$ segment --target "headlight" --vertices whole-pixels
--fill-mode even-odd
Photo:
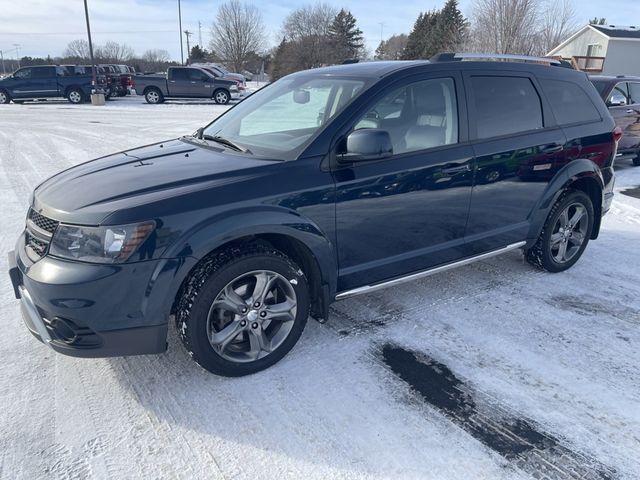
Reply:
[[[232,85],[229,87],[230,91],[238,91],[238,86],[236,85]]]
[[[49,253],[55,256],[89,262],[102,263],[121,263],[126,261],[147,239],[155,227],[155,222],[143,222],[145,223],[114,226],[91,227],[60,224],[56,230],[50,245]]]

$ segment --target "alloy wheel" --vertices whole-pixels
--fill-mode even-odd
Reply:
[[[554,261],[560,264],[566,263],[572,260],[575,255],[579,252],[586,238],[589,220],[586,208],[580,203],[572,203],[563,210],[556,221],[553,228],[549,243],[552,257]]]
[[[222,91],[221,91],[217,93],[216,92],[215,99],[218,104],[226,104],[228,101],[228,97],[226,93]]]
[[[151,91],[146,94],[147,99],[149,102],[150,103],[158,103],[159,101],[159,96],[157,92],[155,91]]]
[[[252,362],[265,357],[278,348],[287,338],[293,327],[296,316],[297,300],[295,291],[291,283],[284,277],[276,272],[265,270],[259,270],[243,274],[227,284],[214,300],[209,310],[207,320],[207,332],[210,345],[221,357],[229,361],[240,363]]]
[[[7,96],[4,92],[0,91],[0,104],[3,104],[8,103]]]
[[[81,95],[78,91],[74,90],[69,93],[69,100],[73,103],[80,103],[82,99]]]

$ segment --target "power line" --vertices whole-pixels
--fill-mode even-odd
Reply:
[[[0,35],[13,36],[20,35],[37,36],[35,35],[46,36],[73,35],[85,35],[87,32],[1,32]],[[137,30],[135,31],[103,31],[93,32],[93,34],[133,34],[156,33],[170,33],[175,30]]]

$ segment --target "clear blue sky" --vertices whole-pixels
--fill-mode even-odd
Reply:
[[[14,44],[20,44],[20,55],[39,56],[60,55],[69,41],[78,38],[86,38],[83,5],[81,0],[0,0],[0,50],[6,51],[5,57],[15,58]],[[159,48],[167,50],[175,60],[180,57],[178,30],[177,0],[89,0],[90,14],[95,43],[102,43],[110,39],[130,45],[139,54],[150,48]],[[381,27],[380,22],[384,22],[382,35],[386,38],[395,33],[409,32],[419,12],[441,7],[445,0],[404,0],[400,2],[391,2],[387,0],[351,0],[342,3],[337,0],[330,0],[329,3],[339,8],[345,6],[351,10],[364,33],[368,48],[374,50],[380,40]],[[587,22],[591,16],[606,17],[609,23],[624,25],[640,25],[640,0],[574,0],[579,22]],[[198,21],[202,22],[202,38],[204,45],[208,45],[210,27],[221,0],[182,0],[183,28],[194,32],[192,43],[198,43]],[[282,21],[290,11],[308,2],[285,0],[264,0],[254,3],[261,10],[267,29],[267,45],[276,43]],[[471,14],[472,0],[460,0],[461,9],[467,17]]]

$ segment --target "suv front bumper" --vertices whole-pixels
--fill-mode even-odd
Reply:
[[[146,303],[145,290],[156,262],[151,261],[133,265],[106,265],[84,264],[45,257],[30,266],[28,258],[21,258],[21,240],[16,250],[9,253],[9,272],[15,294],[20,301],[23,320],[26,326],[34,336],[57,352],[75,357],[105,357],[160,353],[165,352],[168,325],[166,317],[154,318],[153,325],[142,310]]]

